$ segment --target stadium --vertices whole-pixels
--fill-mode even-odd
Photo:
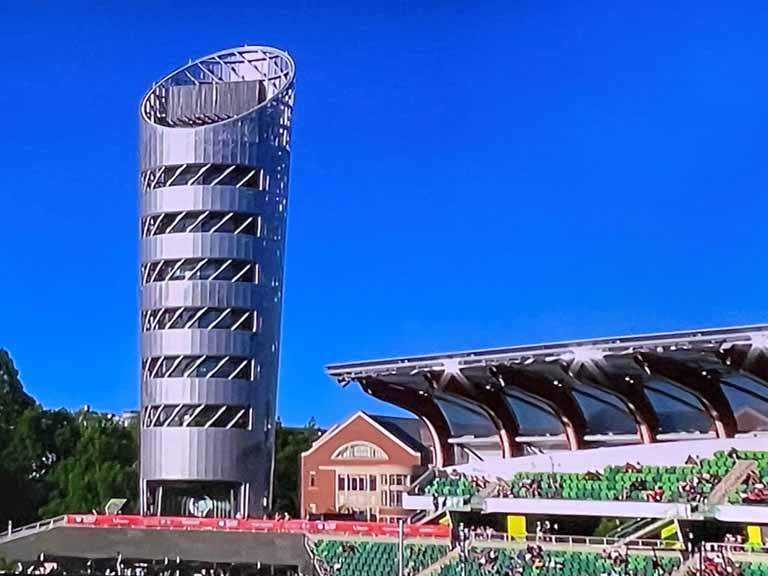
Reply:
[[[294,69],[293,59],[281,50],[252,46],[218,52],[188,63],[153,85],[141,102],[141,381],[139,514],[83,510],[20,527],[9,525],[0,537],[0,571],[30,574],[153,575],[489,576],[562,574],[566,576],[768,576],[768,325],[609,338],[328,365],[327,376],[341,386],[357,385],[374,398],[413,415],[418,423],[362,414],[325,432],[302,457],[302,465],[317,455],[316,468],[302,475],[302,493],[320,493],[321,474],[335,491],[323,510],[310,501],[300,519],[272,515],[273,462]],[[371,504],[385,495],[388,514],[371,514]],[[338,490],[346,494],[342,511]]]
[[[594,340],[331,365],[326,372],[344,386],[355,381],[369,394],[411,412],[424,421],[432,436],[430,469],[407,488],[402,504],[412,512],[408,523],[393,524],[337,519],[228,519],[160,516],[72,515],[12,531],[0,541],[0,555],[18,560],[26,571],[146,574],[163,573],[293,573],[325,576],[456,575],[557,574],[682,576],[689,574],[761,576],[768,573],[768,380],[767,325]],[[87,535],[89,552],[83,555],[82,542]]]

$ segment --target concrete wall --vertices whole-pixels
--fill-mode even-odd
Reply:
[[[33,561],[42,553],[48,556],[82,558],[107,558],[122,554],[124,558],[155,560],[180,557],[187,561],[234,563],[256,563],[298,566],[304,574],[312,574],[311,561],[304,545],[304,534],[259,534],[235,532],[189,531],[162,531],[116,528],[88,528],[58,527],[0,544],[0,557],[17,561]]]

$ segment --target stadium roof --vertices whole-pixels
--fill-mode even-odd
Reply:
[[[342,385],[357,381],[368,394],[416,414],[428,425],[433,437],[437,466],[454,464],[450,438],[465,435],[498,436],[502,457],[520,455],[528,438],[549,438],[550,443],[559,439],[567,448],[578,449],[593,445],[596,439],[623,436],[645,443],[688,437],[726,437],[768,429],[768,325],[749,326],[584,340],[378,360],[330,365],[325,370]]]

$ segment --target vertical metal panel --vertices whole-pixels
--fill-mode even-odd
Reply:
[[[168,330],[142,333],[142,359],[177,354],[250,357],[260,366],[254,381],[195,378],[151,379],[142,380],[142,406],[170,403],[221,403],[248,404],[254,413],[252,430],[178,427],[141,429],[141,472],[142,512],[146,512],[146,482],[215,481],[238,482],[247,485],[247,513],[258,516],[270,502],[283,276],[286,206],[290,152],[290,119],[292,114],[294,65],[289,55],[271,48],[245,47],[213,54],[185,66],[154,85],[142,101],[140,117],[140,172],[170,166],[215,164],[244,166],[264,170],[269,183],[266,190],[228,186],[181,185],[144,191],[140,187],[142,215],[213,209],[247,212],[259,215],[270,233],[264,238],[246,238],[220,233],[178,234],[152,237],[141,241],[141,263],[165,259],[196,258],[248,259],[261,268],[259,285],[213,281],[175,281],[145,284],[141,291],[141,310],[164,307],[207,306],[255,309],[263,324],[258,334],[234,333],[224,330]]]

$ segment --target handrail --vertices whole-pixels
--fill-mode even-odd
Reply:
[[[225,520],[189,518],[88,515],[63,515],[20,527],[0,534],[0,543],[28,534],[50,529],[57,526],[89,528],[125,528],[151,530],[206,530],[263,533],[289,533],[306,535],[310,541],[325,538],[342,538],[371,539],[381,541],[397,541],[397,528],[393,525],[377,523],[291,520],[285,521],[263,520]],[[473,532],[474,545],[482,547],[484,543],[505,543],[513,546],[533,543],[548,546],[554,545],[569,548],[582,546],[606,548],[619,545],[628,549],[672,551],[684,551],[684,542],[642,538],[626,540],[620,538],[550,534],[515,537],[500,532],[479,530]],[[447,540],[449,536],[449,527],[407,525],[406,541]],[[768,555],[768,546],[733,543],[705,543],[705,550],[709,552],[720,552],[750,555]]]
[[[0,533],[0,541],[7,541],[20,535],[32,532],[37,532],[49,529],[56,525],[66,523],[67,517],[66,515],[62,515],[34,523],[26,525]]]
[[[713,552],[727,554],[743,554],[749,556],[768,556],[768,545],[764,545],[744,543],[725,542],[721,543],[705,543],[704,546],[705,552]],[[764,558],[763,561],[768,560],[768,558]]]
[[[322,521],[219,520],[190,518],[76,515],[63,515],[18,528],[6,534],[6,538],[25,533],[38,531],[61,525],[77,527],[132,528],[155,530],[199,530],[248,531],[282,533],[305,533],[317,536],[330,535],[381,538],[396,538],[395,526],[384,524],[352,522]],[[605,547],[620,543],[628,547],[673,549],[677,546],[682,547],[681,543],[654,539],[641,539],[625,540],[618,538],[563,535],[527,535],[523,537],[514,537],[502,532],[488,532],[478,531],[474,533],[475,541],[518,542],[548,544],[584,545]],[[423,538],[448,538],[448,527],[408,525],[412,533],[406,533],[406,539]],[[248,526],[239,526],[246,522]]]
[[[438,475],[435,468],[428,468],[424,473],[415,480],[408,486],[406,487],[405,492],[410,495],[424,495],[422,492],[423,484],[430,482]]]
[[[502,542],[513,542],[543,544],[560,544],[570,546],[598,546],[603,548],[618,545],[629,548],[650,549],[683,550],[684,546],[681,542],[653,539],[636,539],[626,540],[617,538],[586,536],[550,535],[528,535],[524,537],[513,537],[504,533],[494,532],[484,536],[482,533],[475,535],[475,542],[491,541]]]

